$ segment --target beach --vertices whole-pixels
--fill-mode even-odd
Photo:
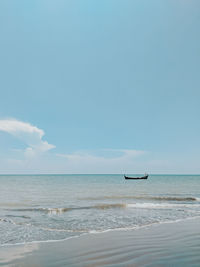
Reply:
[[[77,267],[90,266],[117,266],[200,266],[200,218],[194,218],[182,221],[169,223],[157,224],[133,230],[125,230],[111,231],[95,234],[86,234],[79,237],[60,241],[46,242],[36,242],[24,244],[2,246],[0,252],[0,266],[40,267],[49,266],[72,266]]]
[[[55,266],[187,266],[199,266],[200,262],[199,252],[200,248],[200,175],[152,175],[145,181],[126,181],[122,175],[106,175],[14,175],[0,176],[0,266],[32,267]]]

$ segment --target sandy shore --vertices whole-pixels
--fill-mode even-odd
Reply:
[[[76,238],[60,241],[40,243],[31,243],[23,245],[2,246],[0,249],[0,266],[34,267],[59,266],[81,267],[88,266],[114,266],[112,267],[124,266],[200,266],[200,218],[192,219],[174,223],[168,223],[157,225],[153,225],[148,227],[135,230],[123,231],[113,231],[97,234],[89,234]]]

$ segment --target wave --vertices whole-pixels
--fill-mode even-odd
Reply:
[[[73,229],[75,230],[71,229],[62,229],[54,228],[42,227],[38,226],[40,227],[36,227],[45,231],[56,232],[61,232],[76,233],[87,233],[90,231],[87,229]]]
[[[108,209],[121,208],[126,208],[126,204],[120,203],[115,203],[113,204],[98,204],[93,206],[77,207],[72,207],[54,208],[30,208],[14,209],[14,211],[29,212],[44,212],[50,214],[58,214],[70,211],[77,210],[82,210],[97,209],[104,210]]]
[[[86,210],[94,209],[101,210],[114,209],[135,208],[149,208],[156,209],[156,208],[160,209],[169,208],[183,208],[200,207],[200,204],[188,203],[157,203],[148,202],[144,203],[119,203],[99,204],[90,206],[76,207],[50,207],[32,208],[28,208],[12,209],[13,211],[28,212],[41,212],[49,214],[60,214],[71,211]],[[31,217],[25,216],[23,214],[22,218],[29,218]]]
[[[125,227],[111,228],[104,230],[91,230],[87,232],[90,234],[99,234],[114,231],[123,231],[138,230],[144,228],[152,227],[153,226],[157,226],[162,224],[166,224],[177,223],[185,221],[190,220],[200,219],[200,215],[196,215],[198,216],[194,216],[185,218],[176,219],[172,220],[158,221],[160,222],[156,221],[154,222],[141,225],[136,225],[129,227]]]
[[[16,224],[13,220],[5,218],[0,218],[0,222],[9,223],[16,225]]]
[[[0,207],[12,207],[10,208],[14,207],[12,208],[17,207],[26,207],[30,205],[26,203],[21,203],[7,202],[1,202],[0,205]]]
[[[167,201],[200,201],[200,198],[194,197],[180,197],[156,196],[125,196],[127,195],[122,196],[118,196],[112,195],[114,196],[106,196],[94,197],[80,198],[83,200],[96,200],[117,199],[133,199],[146,200],[150,200]]]
[[[147,228],[155,226],[158,226],[162,224],[167,224],[183,222],[189,220],[193,220],[200,219],[200,216],[194,216],[192,217],[184,218],[173,220],[169,220],[165,221],[155,222],[143,225],[139,225],[130,227],[125,227],[113,228],[102,230],[88,230],[73,236],[63,238],[59,239],[55,239],[39,240],[27,241],[25,242],[9,243],[0,244],[0,247],[7,247],[15,245],[15,246],[22,245],[33,244],[48,243],[61,242],[66,241],[72,239],[79,238],[84,235],[97,234],[102,234],[107,232],[118,231],[128,231],[139,230],[143,228]],[[65,231],[72,231],[66,229]],[[75,232],[79,232],[78,230],[76,231],[75,229]],[[58,229],[53,229],[56,230],[60,230]],[[48,229],[47,227],[46,231]]]
[[[167,203],[169,204],[159,203],[134,203],[130,204],[127,204],[127,207],[132,208],[141,208],[150,209],[148,208],[155,209],[161,209],[178,208],[187,208],[196,207],[200,207],[200,204],[175,204]]]

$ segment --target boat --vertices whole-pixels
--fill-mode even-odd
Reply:
[[[148,174],[142,177],[129,177],[125,175],[124,176],[125,179],[131,179],[135,180],[146,179],[148,178]]]

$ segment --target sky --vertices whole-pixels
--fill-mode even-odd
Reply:
[[[32,1],[22,0],[0,0],[0,174],[78,173],[161,173],[200,174],[200,74],[200,0],[194,0],[75,0],[36,0]]]

